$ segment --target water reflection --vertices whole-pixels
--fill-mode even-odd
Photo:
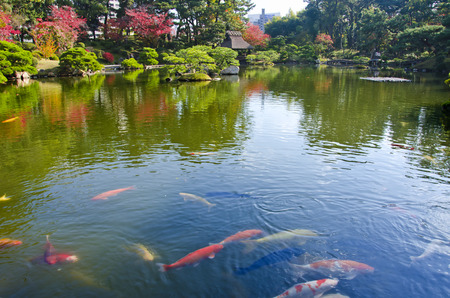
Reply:
[[[239,77],[204,83],[160,83],[158,71],[143,71],[86,78],[48,79],[24,87],[0,86],[0,119],[19,118],[16,122],[0,123],[0,191],[12,199],[2,203],[0,229],[5,238],[26,240],[23,244],[1,255],[3,265],[14,273],[1,279],[0,295],[28,295],[34,293],[51,296],[62,290],[54,285],[64,281],[64,291],[74,290],[77,296],[89,295],[176,296],[182,295],[227,297],[246,293],[250,296],[268,296],[282,291],[289,284],[299,283],[298,275],[286,264],[274,267],[260,266],[247,274],[234,275],[235,266],[245,268],[260,259],[264,266],[271,253],[298,245],[311,255],[302,259],[303,265],[331,258],[364,262],[375,268],[374,274],[338,283],[338,292],[353,296],[400,296],[411,291],[405,284],[427,280],[437,296],[447,291],[438,285],[444,279],[435,273],[447,271],[445,255],[436,250],[409,267],[412,256],[420,256],[434,239],[448,239],[447,199],[449,178],[448,138],[442,130],[438,105],[447,98],[439,83],[383,84],[360,80],[361,72],[338,69],[278,67],[243,70]],[[212,262],[162,275],[154,264],[134,262],[137,258],[126,249],[135,243],[150,244],[159,254],[160,262],[169,263],[210,243],[217,243],[226,237],[250,229],[257,229],[267,236],[294,229],[317,231],[321,236],[299,242],[297,238],[257,246],[253,254],[243,255],[244,243],[232,243]],[[80,261],[61,271],[33,267],[27,262],[30,257],[42,253],[43,238],[50,233],[57,249],[74,249]],[[91,198],[108,190],[118,190],[132,185],[137,189],[92,204]],[[195,194],[194,199],[205,198],[213,207],[184,203],[179,193]],[[415,150],[396,148],[392,143],[413,146]],[[392,287],[393,277],[400,282]]]

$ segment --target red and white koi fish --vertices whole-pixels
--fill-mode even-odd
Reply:
[[[370,273],[374,271],[374,268],[366,264],[350,260],[342,260],[333,259],[329,260],[323,260],[319,261],[306,265],[292,265],[303,270],[309,270],[317,272],[329,276],[338,276],[341,278],[349,279],[353,279],[357,275],[363,273]]]
[[[105,192],[98,195],[92,198],[91,200],[104,200],[108,199],[108,197],[114,196],[122,192],[128,190],[132,190],[136,188],[133,186],[129,186],[131,187],[123,188],[122,188]]]
[[[338,283],[338,279],[323,279],[317,280],[297,284],[287,290],[274,298],[293,297],[299,297],[306,298],[320,297],[327,291],[335,287]]]
[[[2,238],[4,239],[0,239],[0,249],[1,249],[14,246],[21,245],[22,243],[22,241],[18,240],[13,240],[9,238]]]
[[[226,238],[218,244],[222,244],[223,245],[232,242],[250,238],[263,233],[263,231],[256,229],[253,229],[249,230],[241,231],[233,235]]]
[[[20,118],[18,117],[15,117],[7,119],[3,121],[1,122],[3,123],[7,123],[12,122]]]
[[[180,259],[174,263],[169,265],[163,264],[158,263],[159,268],[162,273],[171,269],[180,268],[190,265],[195,265],[204,259],[208,258],[212,259],[216,256],[214,255],[223,249],[223,245],[218,244],[214,244],[200,249],[193,252]]]
[[[44,261],[48,264],[52,265],[60,263],[69,262],[75,262],[78,260],[77,256],[71,254],[61,253],[55,253],[55,249],[49,240],[49,236],[47,234],[47,239],[45,247],[44,257]]]
[[[414,147],[408,146],[409,145],[398,144],[392,143],[391,146],[403,149],[412,150],[414,150]]]

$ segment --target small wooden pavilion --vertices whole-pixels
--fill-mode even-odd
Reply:
[[[242,33],[239,31],[226,31],[226,37],[225,39],[220,46],[222,47],[226,47],[230,48],[234,50],[244,50],[253,49],[253,47],[242,38]]]
[[[249,51],[253,49],[254,47],[244,40],[240,31],[226,31],[226,37],[224,41],[222,42],[220,46],[230,48],[234,50],[237,50],[239,54],[237,58],[237,59],[240,63],[241,64],[245,64],[245,58]]]

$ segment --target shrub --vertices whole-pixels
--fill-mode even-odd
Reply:
[[[7,78],[0,72],[0,83],[4,83],[7,82]]]
[[[143,65],[138,63],[134,58],[129,58],[131,59],[126,59],[122,61],[121,66],[126,69],[139,69],[143,68]]]
[[[266,65],[273,65],[273,62],[279,59],[280,55],[280,54],[272,50],[268,50],[270,51],[259,51],[254,54],[248,55],[246,59],[251,64],[257,64],[265,66]]]
[[[103,52],[102,56],[107,62],[112,63],[114,62],[114,58],[113,54],[112,54],[108,52]]]
[[[21,47],[25,50],[29,51],[33,51],[36,50],[36,45],[33,43],[32,43],[25,42],[21,44]]]
[[[144,65],[156,65],[158,64],[158,60],[155,60],[158,58],[158,54],[155,49],[147,47],[145,47],[142,49],[144,50],[139,53],[139,57],[138,62]]]
[[[58,61],[59,59],[59,57],[55,54],[54,54],[48,58],[51,60]]]
[[[12,43],[5,41],[0,41],[0,73],[2,73],[2,76],[8,77],[9,76],[13,76],[15,72],[21,72],[25,71],[31,74],[37,74],[37,69],[32,65],[33,61],[31,52],[23,50],[22,48]]]
[[[32,52],[32,56],[38,59],[40,59],[44,58],[44,57],[43,53],[39,50],[35,50],[33,51]]]
[[[96,60],[96,56],[93,52],[88,52],[83,48],[79,47],[75,47],[64,52],[60,57],[60,67],[62,72],[70,72],[76,69],[78,70],[89,71],[87,70],[94,71],[100,70],[104,67]]]

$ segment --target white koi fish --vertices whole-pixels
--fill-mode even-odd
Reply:
[[[132,246],[131,249],[145,260],[148,261],[153,261],[155,258],[155,253],[150,251],[144,245],[140,244],[136,244]]]
[[[359,274],[368,273],[374,272],[374,268],[366,264],[350,260],[341,260],[333,259],[331,260],[323,260],[319,261],[306,265],[300,265],[292,264],[295,268],[307,271],[313,271],[325,275],[329,277],[336,277],[348,279],[352,279]]]
[[[450,242],[443,241],[441,240],[435,239],[430,242],[421,255],[417,256],[410,256],[412,262],[422,259],[436,252],[441,253],[448,255],[450,255]]]
[[[211,203],[205,199],[199,196],[193,194],[185,193],[179,193],[180,197],[181,195],[185,201],[187,200],[191,200],[198,201],[202,203],[207,205],[207,206],[211,208],[212,207],[216,205]]]
[[[276,241],[280,241],[289,240],[300,236],[301,237],[313,237],[318,236],[318,234],[310,230],[302,229],[295,229],[293,230],[288,230],[276,233],[268,236],[253,240],[245,240],[241,242],[246,245],[245,252],[247,253],[253,250],[256,245],[259,244]],[[302,242],[298,244],[304,244],[304,242]]]
[[[317,280],[297,284],[287,290],[274,298],[293,297],[312,298],[316,297],[320,297],[327,291],[335,287],[338,283],[338,279],[323,279]]]

